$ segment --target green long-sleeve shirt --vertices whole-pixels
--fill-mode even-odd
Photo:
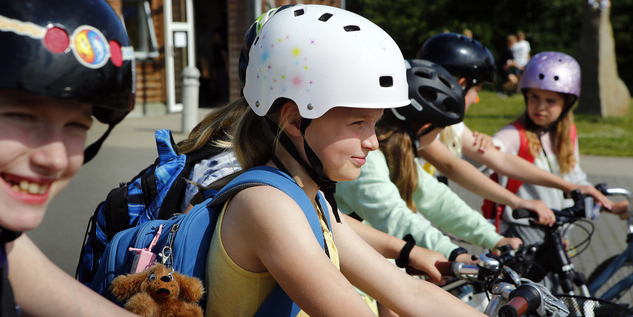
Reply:
[[[459,246],[454,244],[439,230],[411,211],[401,197],[395,184],[390,180],[388,166],[383,153],[378,150],[368,153],[366,164],[362,166],[360,177],[354,181],[338,183],[335,195],[339,209],[346,214],[356,213],[372,226],[377,229],[399,238],[403,237],[407,234],[412,234],[419,246],[440,252],[448,258],[451,252]],[[445,231],[470,243],[492,249],[503,237],[496,233],[494,226],[490,223],[478,212],[471,208],[444,184],[439,182],[416,164],[418,175],[418,186],[414,192],[413,197],[417,210],[433,224]]]

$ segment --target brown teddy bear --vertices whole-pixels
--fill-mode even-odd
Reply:
[[[201,308],[197,303],[204,293],[203,283],[197,278],[182,275],[177,272],[173,272],[162,264],[158,263],[142,272],[118,276],[111,282],[110,291],[120,301],[127,301],[124,307],[133,313],[148,317],[170,317],[174,316],[191,317],[202,317],[203,313]]]

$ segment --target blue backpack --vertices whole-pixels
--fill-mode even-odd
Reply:
[[[76,272],[76,279],[88,286],[93,278],[97,267],[107,244],[118,232],[157,219],[169,219],[173,213],[180,213],[180,203],[183,201],[186,187],[186,181],[193,167],[197,162],[220,153],[222,149],[212,146],[208,146],[192,153],[179,155],[175,152],[175,144],[170,130],[156,130],[155,135],[158,152],[158,157],[154,163],[142,171],[130,181],[110,191],[105,200],[99,204],[89,222]]]
[[[90,286],[93,290],[119,305],[124,305],[115,299],[108,289],[112,281],[116,276],[130,272],[134,261],[134,254],[128,248],[143,249],[150,245],[162,224],[162,233],[151,251],[157,255],[157,260],[183,274],[196,277],[205,282],[207,255],[218,217],[226,201],[243,189],[254,186],[272,186],[284,192],[299,204],[309,222],[317,240],[324,249],[324,239],[319,218],[306,194],[290,176],[274,168],[266,166],[260,166],[248,170],[230,182],[219,191],[209,190],[203,192],[206,200],[196,205],[186,214],[173,215],[169,220],[154,220],[118,233],[108,244],[96,274]],[[296,316],[300,310],[278,284],[255,316]],[[325,200],[319,192],[317,199],[326,216],[328,228],[330,223]],[[199,305],[207,307],[204,297]]]

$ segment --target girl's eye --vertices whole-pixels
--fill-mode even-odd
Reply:
[[[72,122],[67,124],[67,127],[70,127],[79,128],[83,130],[88,130],[90,129],[90,125],[84,124],[86,123],[76,122]]]
[[[4,116],[9,118],[13,120],[28,121],[35,121],[36,119],[37,118],[33,115],[28,113],[24,113],[13,112],[9,113],[5,113]]]

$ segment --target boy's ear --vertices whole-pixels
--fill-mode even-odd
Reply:
[[[466,80],[468,80],[464,77],[463,77],[458,80],[458,84],[463,87],[465,87],[466,83]]]
[[[280,115],[280,127],[290,136],[297,137],[301,136],[300,130],[301,120],[301,116],[297,106],[294,102],[289,100],[282,105]]]

